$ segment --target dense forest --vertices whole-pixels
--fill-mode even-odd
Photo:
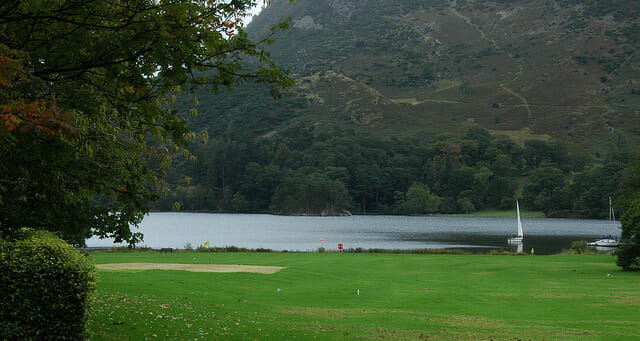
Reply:
[[[352,131],[317,132],[311,127],[296,124],[272,136],[255,139],[214,138],[207,143],[194,145],[191,149],[198,161],[176,160],[169,181],[172,185],[168,195],[156,203],[157,210],[169,210],[176,206],[186,211],[255,212],[286,214],[394,214],[466,213],[487,209],[511,209],[517,197],[527,210],[542,211],[548,216],[565,216],[603,218],[608,214],[608,197],[615,196],[628,156],[628,148],[622,135],[611,133],[607,154],[596,163],[584,149],[555,141],[530,140],[520,145],[505,137],[495,137],[483,128],[471,128],[462,136],[443,134],[430,144],[411,138],[402,139],[394,137],[386,139]]]

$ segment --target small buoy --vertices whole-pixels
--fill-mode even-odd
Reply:
[[[319,240],[322,242],[325,240],[322,238]]]

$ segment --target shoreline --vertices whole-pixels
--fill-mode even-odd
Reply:
[[[360,213],[340,214],[333,215],[321,214],[314,215],[312,214],[281,214],[266,212],[226,212],[203,210],[190,210],[170,211],[154,210],[147,213],[189,213],[212,214],[245,214],[249,215],[253,214],[258,215],[288,216],[293,217],[299,216],[318,217],[334,217],[357,216],[397,216],[420,217],[480,217],[493,218],[499,217],[511,218],[516,216],[513,210],[487,210],[470,213],[444,214],[407,215],[383,213],[370,213],[364,214]],[[551,219],[564,218],[562,217],[546,217],[543,212],[535,211],[521,211],[521,218],[547,218]],[[591,218],[583,218],[565,217],[571,219],[593,219]]]

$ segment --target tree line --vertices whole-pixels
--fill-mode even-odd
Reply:
[[[461,136],[445,134],[428,143],[412,138],[382,138],[352,131],[317,132],[301,124],[289,127],[270,137],[247,139],[214,138],[206,144],[193,145],[191,150],[197,161],[177,160],[169,179],[171,191],[156,203],[155,210],[168,210],[176,206],[187,211],[244,212],[287,214],[398,214],[467,213],[488,209],[511,209],[517,197],[526,209],[544,212],[548,216],[564,216],[602,218],[608,214],[608,198],[616,195],[624,167],[628,161],[627,147],[622,139],[612,137],[608,154],[596,163],[585,150],[557,141],[528,140],[522,146],[506,137],[493,136],[483,128],[472,128]]]

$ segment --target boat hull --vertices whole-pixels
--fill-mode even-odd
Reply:
[[[521,243],[523,241],[523,237],[511,237],[513,238],[508,238],[508,243]]]
[[[586,244],[589,246],[608,247],[617,247],[621,244],[616,240],[610,239],[602,239]]]

